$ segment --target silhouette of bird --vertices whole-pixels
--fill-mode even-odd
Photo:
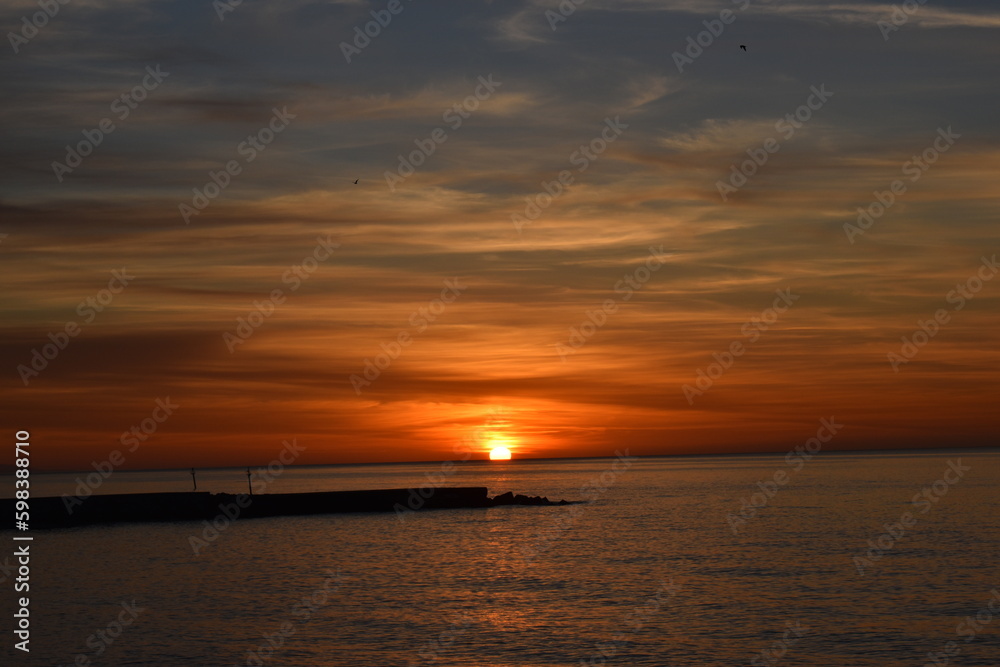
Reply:
[[[747,49],[746,45],[740,45],[740,48],[745,51],[747,51]]]
[[[359,180],[360,179],[356,179],[354,182],[354,184],[358,184]]]

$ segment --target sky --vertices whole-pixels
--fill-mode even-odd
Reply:
[[[80,0],[49,6],[19,0],[0,4],[3,150],[0,177],[0,412],[5,432],[30,431],[36,469],[87,469],[117,453],[122,468],[262,465],[296,439],[302,464],[483,458],[493,446],[509,446],[515,458],[787,451],[816,436],[824,418],[840,425],[824,450],[995,446],[998,427],[998,226],[1000,9],[988,2],[886,4],[846,2],[597,0],[502,2],[195,2]]]

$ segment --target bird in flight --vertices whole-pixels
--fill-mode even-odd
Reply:
[[[740,48],[745,51],[747,51],[747,49],[746,45],[740,45]]]
[[[356,179],[354,182],[354,184],[358,184],[359,180],[360,179]]]

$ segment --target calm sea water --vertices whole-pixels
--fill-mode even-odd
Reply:
[[[200,523],[130,525],[34,532],[31,591],[32,636],[30,660],[13,650],[9,631],[3,645],[4,664],[356,666],[459,665],[506,667],[585,665],[773,665],[870,666],[934,664],[927,655],[938,653],[938,664],[1000,666],[1000,612],[1000,582],[999,452],[979,450],[944,453],[820,454],[800,467],[778,455],[641,459],[615,474],[612,459],[461,464],[445,483],[569,499],[591,496],[588,505],[436,511],[404,515],[348,515],[247,520],[206,535]],[[440,463],[287,469],[267,490],[279,492],[419,486],[441,470]],[[98,492],[185,491],[191,488],[187,471],[114,474]],[[240,492],[247,486],[243,470],[199,471],[199,490]],[[72,492],[75,475],[34,475],[35,495]],[[769,499],[756,485],[779,471],[789,476]],[[766,504],[743,523],[734,522],[743,500]],[[860,568],[855,560],[881,539],[882,550]],[[206,539],[195,555],[191,536]],[[7,579],[4,618],[12,604]]]

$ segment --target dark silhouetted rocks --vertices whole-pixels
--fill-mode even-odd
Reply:
[[[546,497],[534,496],[516,495],[511,492],[507,492],[493,498],[493,506],[508,505],[523,505],[546,506],[561,504],[568,504],[565,500],[558,503],[550,501]]]
[[[512,492],[507,492],[493,498],[492,501],[494,506],[503,505],[509,505],[514,504],[514,500],[515,496]]]

